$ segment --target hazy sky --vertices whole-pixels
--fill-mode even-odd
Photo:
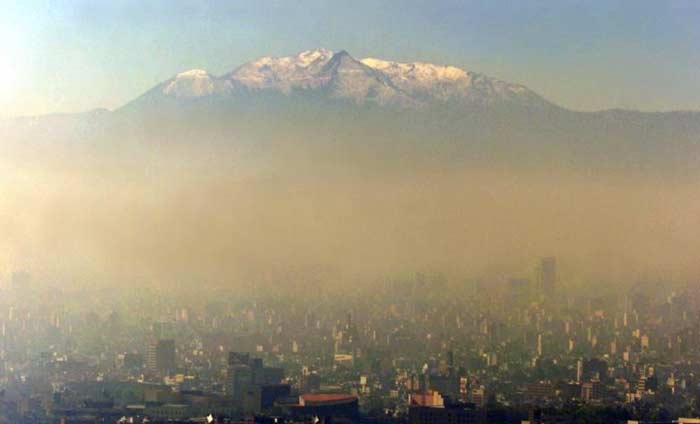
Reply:
[[[97,107],[116,108],[179,71],[199,67],[220,75],[247,61],[263,55],[285,55],[316,47],[347,50],[355,57],[375,56],[399,60],[421,60],[456,65],[510,81],[522,83],[563,106],[585,110],[619,107],[647,110],[700,109],[700,1],[566,1],[504,1],[332,0],[150,1],[12,1],[0,0],[0,117],[57,112],[82,111]]]

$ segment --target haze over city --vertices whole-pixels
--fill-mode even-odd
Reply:
[[[0,423],[237,422],[436,424],[452,422],[684,422],[700,415],[700,358],[696,347],[700,326],[700,198],[698,194],[700,150],[700,8],[696,2],[464,2],[447,0],[435,2],[240,1],[97,2],[33,1],[5,5],[0,24],[0,144]]]

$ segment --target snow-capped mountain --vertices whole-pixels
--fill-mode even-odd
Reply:
[[[218,94],[228,94],[231,90],[230,82],[216,78],[203,69],[193,69],[179,74],[164,83],[161,90],[164,95],[181,99],[196,98]]]
[[[324,49],[303,51],[297,55],[278,58],[270,57],[263,57],[247,63],[223,77],[234,84],[253,90],[276,90],[288,95],[294,90],[318,89],[325,82],[321,74],[325,65],[333,58],[334,52]]]
[[[524,104],[532,106],[539,106],[546,101],[536,94],[522,85],[509,83],[474,72],[469,72],[453,66],[444,66],[421,62],[403,63],[371,58],[361,59],[362,63],[387,75],[395,86],[417,99],[429,101],[440,101],[455,100],[469,104],[486,105],[495,104],[499,102],[510,102]]]
[[[249,90],[263,90],[276,91],[286,95],[308,92],[319,92],[332,98],[350,100],[356,103],[374,102],[383,105],[415,106],[413,99],[394,86],[385,74],[358,61],[344,51],[334,53],[325,49],[303,51],[297,55],[279,58],[265,57],[248,63],[223,77],[234,86],[243,87]]]
[[[29,146],[38,143],[63,141],[66,146],[75,146],[74,140],[86,140],[84,146],[110,146],[126,141],[133,145],[156,143],[188,146],[207,142],[244,149],[275,145],[277,140],[300,140],[312,142],[358,142],[361,148],[403,146],[420,152],[426,146],[441,146],[475,158],[505,157],[518,165],[556,159],[564,163],[579,163],[587,169],[598,167],[641,169],[662,166],[682,172],[695,172],[700,154],[700,112],[645,113],[636,111],[577,112],[556,106],[522,85],[510,83],[457,67],[422,62],[404,63],[374,58],[355,59],[347,52],[316,49],[285,57],[263,57],[247,63],[226,74],[216,76],[200,68],[178,73],[118,110],[32,117],[0,121],[0,139],[11,140],[18,146]],[[292,142],[283,148],[295,148]]]
[[[144,96],[152,101],[160,97],[182,101],[211,98],[235,98],[244,94],[271,93],[286,96],[313,95],[317,97],[346,101],[356,104],[372,104],[405,108],[417,108],[448,102],[470,106],[492,106],[504,104],[540,108],[553,105],[522,85],[509,83],[455,67],[420,62],[402,63],[373,58],[358,60],[345,51],[332,52],[326,49],[315,49],[284,57],[263,57],[247,63],[220,77],[216,77],[204,70],[196,69],[183,72],[160,84]]]

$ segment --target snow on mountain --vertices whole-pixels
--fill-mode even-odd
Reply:
[[[309,94],[332,99],[346,100],[356,104],[373,104],[415,108],[451,101],[467,105],[490,105],[514,103],[519,105],[534,106],[550,105],[547,101],[523,86],[502,81],[452,66],[445,66],[422,62],[402,63],[373,58],[357,60],[345,51],[333,52],[326,49],[315,49],[284,57],[263,57],[247,63],[233,71],[220,77],[216,77],[201,69],[195,69],[180,73],[159,86],[160,95],[181,100],[194,99],[211,96],[235,96],[243,90],[248,93],[263,91],[277,93],[288,96]]]
[[[415,103],[410,97],[398,90],[384,74],[358,61],[344,51],[334,52],[324,49],[303,51],[297,55],[277,58],[264,57],[243,65],[225,77],[235,86],[244,87],[249,90],[263,90],[276,91],[288,95],[292,93],[314,92],[322,94],[330,98],[348,100],[358,104],[367,103],[375,103],[383,105],[392,105],[411,106]]]
[[[365,58],[360,61],[368,66],[381,71],[391,77],[395,82],[407,85],[419,85],[429,87],[439,82],[451,82],[463,79],[468,78],[468,74],[462,69],[451,66],[442,66],[424,62],[402,63],[373,58]]]
[[[218,94],[227,94],[230,90],[230,83],[217,78],[213,76],[206,71],[201,69],[194,69],[177,74],[174,78],[165,82],[162,89],[163,94],[181,99],[189,99],[203,97]]]
[[[533,105],[540,102],[546,102],[533,92],[521,85],[509,83],[477,73],[471,72],[452,66],[445,66],[422,62],[405,63],[389,61],[373,58],[363,58],[361,62],[386,74],[397,87],[414,97],[422,100],[435,101],[458,100],[466,103],[487,105],[505,102],[527,103]]]
[[[249,89],[268,90],[277,90],[288,95],[294,89],[310,89],[317,88],[324,82],[317,77],[320,71],[330,60],[333,56],[333,52],[325,49],[303,51],[297,55],[278,58],[265,57],[246,63],[225,77],[236,84]]]
[[[340,51],[333,56],[321,70],[319,77],[323,80],[330,96],[341,99],[348,99],[358,104],[373,102],[381,105],[412,106],[420,106],[417,102],[392,84],[390,80],[382,73],[375,70],[356,60],[345,51]]]

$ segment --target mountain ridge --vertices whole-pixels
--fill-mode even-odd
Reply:
[[[401,109],[420,109],[436,105],[454,107],[496,107],[505,105],[546,110],[559,110],[586,116],[619,116],[632,114],[649,116],[664,115],[688,115],[700,117],[700,111],[686,109],[651,111],[613,107],[599,110],[583,111],[563,107],[541,96],[523,84],[507,82],[476,72],[451,65],[444,65],[421,61],[401,62],[371,57],[356,59],[345,50],[333,51],[323,48],[302,51],[295,55],[277,57],[263,56],[240,65],[232,70],[217,76],[204,69],[194,68],[180,72],[154,86],[142,94],[114,109],[98,107],[84,112],[62,112],[1,118],[4,123],[49,117],[89,115],[96,110],[114,112],[122,112],[153,103],[149,107],[158,107],[161,102],[173,102],[177,104],[215,99],[220,100],[249,100],[251,96],[263,94],[285,97],[310,95],[316,98],[345,101],[357,105],[397,106]],[[353,66],[363,65],[381,75],[374,83],[374,87],[365,86],[353,92],[338,93],[324,86],[332,82],[330,76],[320,71],[335,55],[349,58]],[[377,97],[377,85],[384,90]]]
[[[523,107],[544,109],[558,107],[523,85],[510,83],[478,73],[451,66],[420,62],[403,63],[373,58],[356,59],[344,50],[334,52],[322,49],[306,50],[295,55],[279,57],[265,56],[245,63],[233,70],[220,76],[215,76],[203,69],[195,69],[184,71],[159,84],[141,96],[136,98],[120,109],[160,96],[162,101],[175,99],[182,101],[212,98],[232,98],[258,93],[275,94],[285,96],[319,96],[361,105],[372,104],[409,109],[418,109],[449,102],[464,106],[483,106],[512,105]]]

